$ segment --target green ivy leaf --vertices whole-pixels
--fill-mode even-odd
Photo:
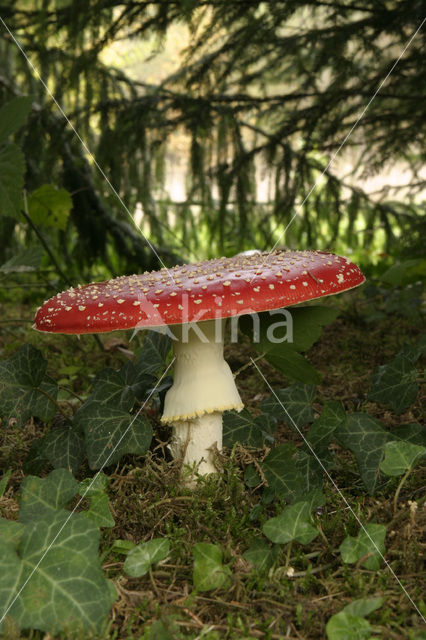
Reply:
[[[263,533],[273,542],[277,544],[285,544],[294,540],[302,544],[307,544],[319,535],[319,531],[311,525],[311,517],[310,504],[304,501],[300,501],[284,508],[283,512],[278,516],[267,520],[263,526]]]
[[[10,477],[12,472],[12,469],[8,469],[2,476],[0,482],[0,500],[4,494],[5,491]]]
[[[20,212],[23,188],[24,184],[25,160],[23,153],[15,144],[11,143],[0,148],[0,216],[8,216],[20,220],[22,216]]]
[[[128,552],[132,549],[136,547],[136,545],[133,541],[120,539],[115,539],[112,545],[112,551],[122,554],[127,555]]]
[[[5,612],[22,629],[31,628],[56,634],[62,631],[72,635],[87,632],[98,632],[103,624],[116,595],[112,585],[103,575],[98,554],[99,530],[81,513],[71,513],[63,508],[76,493],[77,483],[69,472],[62,469],[54,471],[45,478],[28,477],[23,481],[21,492],[20,529],[9,530],[9,535],[1,535],[5,530],[4,521],[0,520],[0,610]]]
[[[111,514],[108,495],[105,492],[109,482],[109,478],[100,471],[92,478],[87,478],[79,483],[78,490],[79,495],[89,499],[89,509],[83,513],[99,527],[111,527],[116,524]]]
[[[281,337],[286,337],[289,341],[283,341],[276,344],[266,339],[265,331],[270,330],[276,320],[274,316],[267,315],[265,325],[262,329],[260,347],[266,354],[267,361],[284,374],[289,377],[307,384],[318,384],[322,376],[301,352],[306,352],[320,336],[323,326],[333,321],[338,314],[337,310],[318,306],[303,307],[287,310],[291,315],[293,332],[287,331],[287,335]]]
[[[336,437],[342,446],[350,450],[354,453],[360,473],[362,479],[367,489],[370,493],[374,493],[379,480],[379,467],[384,454],[384,448],[386,443],[390,438],[390,434],[384,429],[379,421],[364,413],[354,413],[347,416],[346,422],[338,427],[335,432]]]
[[[421,282],[415,282],[408,287],[400,288],[395,288],[389,292],[384,301],[385,303],[384,308],[385,312],[388,316],[394,314],[402,315],[411,319],[417,315],[420,317],[422,301],[424,293],[424,284]]]
[[[207,543],[198,543],[194,545],[193,552],[194,561],[193,578],[194,588],[199,591],[206,591],[220,588],[229,585],[231,572],[229,567],[222,564],[222,553],[221,549],[218,545]]]
[[[175,640],[180,637],[179,626],[175,622],[175,616],[163,616],[161,620],[157,620],[151,623],[148,627],[144,627],[144,640]],[[211,639],[215,640],[215,638]]]
[[[105,369],[100,373],[95,382],[93,393],[83,405],[79,408],[74,417],[74,425],[85,432],[85,440],[90,468],[94,469],[102,467],[106,464],[112,464],[120,459],[122,455],[129,453],[144,455],[148,450],[152,437],[152,429],[146,418],[141,415],[134,416],[130,412],[133,407],[135,399],[131,389],[125,385],[119,373],[111,369]]]
[[[135,397],[133,391],[130,386],[126,383],[126,379],[122,376],[120,371],[117,371],[111,368],[103,368],[97,375],[93,385],[92,393],[88,399],[88,402],[106,402],[114,406],[118,406],[122,404],[129,404],[135,402]]]
[[[244,481],[247,486],[251,488],[255,487],[261,483],[261,478],[258,471],[252,463],[251,465],[247,466],[244,473]]]
[[[245,408],[239,413],[232,411],[226,411],[223,416],[223,442],[225,446],[230,447],[237,442],[250,446],[257,447],[261,447],[263,443],[263,439],[262,434],[256,426],[252,415]]]
[[[170,549],[170,541],[166,538],[156,538],[146,542],[140,543],[128,552],[124,565],[124,569],[126,573],[133,577],[140,577],[148,573],[151,566],[163,560],[168,556]]]
[[[296,447],[288,443],[285,443],[274,448],[268,455],[261,464],[262,471],[268,484],[268,488],[277,495],[289,501],[296,499],[313,488],[318,486],[322,481],[322,475],[318,475],[318,468],[317,464],[311,464],[311,460],[307,461],[307,454],[300,455]]]
[[[393,426],[390,434],[392,439],[396,437],[396,438],[416,444],[421,446],[426,447],[426,430],[422,424],[416,423],[408,423],[410,424],[405,424]]]
[[[244,559],[255,567],[259,571],[268,571],[277,559],[279,554],[279,547],[277,546],[270,547],[264,539],[254,539],[249,549],[243,553]]]
[[[6,419],[15,418],[19,427],[23,425],[29,417],[36,416],[46,422],[52,419],[56,411],[55,405],[45,394],[56,400],[57,392],[57,385],[46,374],[47,363],[39,350],[29,344],[25,344],[11,357],[0,362],[0,417]]]
[[[399,441],[391,441],[386,443],[385,448],[385,456],[380,465],[380,470],[388,476],[397,476],[401,475],[414,466],[417,460],[426,456],[426,447],[420,446],[409,442]]]
[[[70,426],[63,426],[52,429],[42,440],[43,444],[42,448],[45,457],[55,469],[62,468],[68,469],[75,474],[81,466],[85,452],[85,446],[83,437]]]
[[[263,442],[267,442],[270,446],[275,441],[274,434],[276,429],[277,421],[274,417],[268,414],[262,413],[254,418],[254,424],[258,431],[262,433]]]
[[[59,509],[63,509],[71,500],[77,492],[78,484],[70,472],[64,469],[53,470],[46,478],[39,478],[35,476],[28,476],[23,479],[21,486],[20,520],[25,523],[30,523],[35,519],[46,516]]]
[[[83,497],[89,498],[105,491],[109,483],[109,479],[107,475],[102,472],[97,472],[93,477],[89,477],[83,480],[79,483],[78,490],[79,495]]]
[[[321,380],[321,375],[306,358],[299,353],[308,350],[321,334],[322,327],[335,319],[338,312],[330,308],[318,306],[311,306],[292,309],[279,309],[272,312],[258,314],[259,324],[256,339],[253,343],[259,353],[265,354],[266,360],[288,377],[309,384],[316,384]],[[251,336],[255,326],[250,316],[243,316],[240,320],[240,328],[246,334]]]
[[[142,402],[145,400],[155,385],[156,379],[153,375],[144,373],[141,369],[137,367],[131,362],[127,362],[120,369],[119,373],[123,382],[137,399]]]
[[[351,615],[355,616],[364,617],[381,607],[384,601],[384,597],[376,597],[374,598],[363,598],[353,601],[344,607],[342,611]]]
[[[370,640],[372,631],[370,623],[362,617],[351,615],[343,611],[341,611],[330,618],[326,626],[326,631],[328,640]]]
[[[34,440],[31,445],[28,454],[25,459],[23,463],[23,470],[25,474],[40,475],[45,469],[48,463],[47,459],[44,452],[43,442],[43,438],[39,438]]]
[[[292,308],[290,311],[293,319],[293,346],[296,350],[303,351],[307,351],[319,338],[322,332],[323,327],[333,322],[337,317],[339,313],[339,309],[318,305],[312,305],[312,306]]]
[[[397,355],[401,355],[406,356],[414,365],[421,356],[426,354],[426,334],[422,334],[420,338],[413,344],[404,343],[401,348]]]
[[[311,513],[321,507],[325,505],[326,501],[326,496],[322,493],[322,489],[318,488],[310,491],[303,496],[303,502],[307,503],[309,507]]]
[[[121,408],[115,408],[94,402],[85,405],[78,418],[79,422],[85,424],[85,438],[90,469],[96,469],[116,462],[127,453],[143,455],[147,452],[152,438],[152,428],[146,419],[142,416],[134,417]]]
[[[312,424],[306,436],[307,440],[308,440],[315,452],[327,449],[333,438],[335,430],[346,421],[346,413],[341,403],[339,402],[327,402],[324,406],[320,415]]]
[[[355,563],[368,554],[370,555],[361,564],[366,568],[372,570],[378,570],[382,562],[382,557],[385,552],[385,546],[386,526],[378,524],[367,524],[364,528],[360,530],[357,537],[348,536],[342,543],[339,548],[344,563]]]
[[[300,475],[295,462],[297,451],[296,447],[288,443],[284,443],[274,448],[268,455],[261,464],[261,467],[269,488],[273,490],[275,494],[283,497],[288,500],[292,500],[299,494],[300,488]]]
[[[262,353],[274,352],[281,344],[286,344],[296,351],[307,351],[321,335],[322,327],[334,321],[338,314],[338,310],[318,305],[276,310],[272,313],[268,312],[258,314],[259,322],[257,342],[253,341],[254,346]],[[251,316],[242,316],[239,325],[243,333],[252,337],[254,326]],[[291,320],[288,315],[291,314]]]
[[[306,451],[298,449],[295,461],[297,469],[301,478],[300,482],[306,492],[322,487],[324,468],[325,466],[322,460],[317,458]]]
[[[306,357],[297,352],[289,344],[283,343],[276,345],[275,351],[266,353],[265,359],[273,366],[291,380],[297,380],[309,384],[318,384],[321,380],[321,375],[313,366]]]
[[[223,442],[225,446],[230,447],[237,442],[248,446],[257,447],[261,447],[266,440],[273,441],[272,434],[276,425],[276,421],[271,415],[263,414],[255,418],[245,409],[238,413],[235,411],[226,411],[223,416]]]
[[[25,123],[31,110],[32,104],[32,97],[28,96],[24,96],[22,97],[17,97],[5,104],[0,109],[0,144],[6,142],[9,136],[18,131]]]
[[[135,364],[138,374],[153,374],[163,367],[166,358],[172,346],[172,341],[170,337],[157,331],[151,330],[147,332],[142,349]]]
[[[66,229],[68,217],[72,208],[72,200],[70,194],[63,188],[59,189],[52,185],[46,184],[41,186],[30,195],[27,201],[28,209],[28,213],[33,222],[38,226],[53,227],[62,230]]]
[[[372,385],[368,397],[369,400],[376,402],[390,405],[393,411],[398,414],[402,413],[405,410],[415,401],[418,392],[417,371],[410,358],[402,354],[400,354],[389,363],[378,367],[373,374],[371,379]]]
[[[278,420],[285,421],[293,430],[297,431],[295,424],[299,429],[309,422],[313,422],[314,414],[312,404],[316,390],[314,386],[296,383],[284,389],[274,390],[274,394],[272,394],[266,399],[261,402],[261,410],[268,413]]]
[[[326,628],[327,636],[328,640],[370,640],[372,630],[370,624],[363,618],[382,606],[384,600],[381,596],[376,598],[355,600],[343,608],[339,613],[334,615],[328,622]]]
[[[97,527],[109,528],[115,526],[115,521],[111,514],[108,495],[102,493],[98,493],[90,498],[90,503],[89,508],[84,514],[95,523]]]
[[[321,461],[322,465],[328,470],[332,467],[334,463],[328,447],[332,440],[335,432],[338,427],[346,421],[346,413],[340,402],[327,402],[324,406],[320,416],[314,421],[305,437],[310,445],[310,447],[305,444],[303,448],[307,453],[311,453],[311,448]]]
[[[416,269],[422,262],[422,258],[415,258],[413,259],[409,259],[402,262],[398,262],[394,264],[382,274],[381,279],[382,281],[397,287],[410,282],[412,272],[416,273]]]
[[[23,524],[19,522],[0,518],[0,550],[3,543],[9,543],[14,546],[18,545],[23,535],[25,528]]]

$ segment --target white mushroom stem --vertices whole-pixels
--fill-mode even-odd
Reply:
[[[182,459],[184,464],[192,466],[197,465],[199,473],[205,474],[217,471],[214,462],[214,450],[222,448],[222,411],[232,409],[242,410],[243,406],[230,369],[223,356],[223,331],[222,320],[213,320],[173,328],[173,333],[178,339],[174,344],[175,361],[173,385],[166,394],[162,422],[171,424],[173,428],[173,435],[170,447],[173,457]]]
[[[214,412],[186,421],[178,421],[173,423],[173,434],[169,449],[175,459],[182,459],[183,463],[192,467],[196,464],[197,470],[200,474],[214,473],[218,470],[214,463],[215,451],[222,448],[222,412]]]

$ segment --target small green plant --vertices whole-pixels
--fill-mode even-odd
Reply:
[[[372,377],[372,383],[370,392],[368,396],[370,400],[384,404],[389,405],[396,414],[400,414],[404,411],[413,403],[417,396],[419,388],[417,379],[418,373],[415,364],[418,359],[426,349],[426,342],[422,340],[416,348],[404,347],[390,363],[378,367]]]
[[[102,370],[95,379],[92,393],[73,415],[66,411],[57,399],[59,390],[55,381],[46,374],[47,363],[39,350],[27,343],[11,357],[0,362],[0,386],[1,392],[0,417],[21,428],[32,415],[49,424],[58,412],[62,422],[33,444],[26,467],[28,472],[39,472],[49,463],[55,468],[68,468],[76,474],[87,454],[90,468],[97,469],[117,461],[126,453],[145,454],[150,446],[153,428],[145,417],[136,413],[137,408],[152,394],[158,380],[152,373],[161,367],[170,346],[169,338],[152,331],[147,337],[143,348],[135,363],[127,362],[119,371],[109,368]],[[157,385],[156,394],[163,389]]]
[[[365,305],[362,309],[362,315],[366,322],[371,325],[380,320],[392,317],[404,316],[417,323],[422,322],[422,303],[424,295],[426,276],[426,260],[422,257],[408,257],[401,255],[391,266],[367,285],[365,293]],[[416,251],[410,246],[405,250],[406,254],[414,254],[421,255],[420,243]]]
[[[327,636],[328,640],[369,640],[372,636],[373,630],[370,624],[365,618],[371,613],[381,607],[384,601],[383,597],[376,597],[376,598],[356,600],[347,605],[338,613],[332,616],[328,622],[326,628]]]
[[[307,351],[319,337],[323,327],[335,320],[338,314],[337,309],[321,306],[311,306],[307,307],[294,308],[291,313],[293,329],[291,340],[278,341],[271,341],[269,333],[276,322],[275,316],[268,314],[259,314],[259,334],[255,343],[255,348],[270,364],[290,378],[308,384],[316,384],[321,380],[321,376],[309,361],[302,353]],[[241,330],[249,335],[252,330],[252,323],[250,317],[246,316],[241,319]],[[283,321],[285,337],[288,328],[287,323]],[[280,337],[277,329],[275,338]]]
[[[426,456],[426,446],[410,442],[400,440],[387,442],[385,446],[385,456],[380,465],[380,470],[385,474],[392,477],[403,475],[395,492],[394,499],[394,511],[396,511],[398,499],[401,489],[415,465]]]
[[[0,517],[0,610],[3,614],[0,629],[4,628],[4,618],[11,619],[23,629],[33,628],[56,633],[63,630],[73,634],[100,630],[117,595],[114,586],[102,573],[98,551],[100,532],[92,513],[70,511],[65,508],[79,491],[80,487],[70,472],[64,469],[56,469],[44,478],[27,475],[21,486],[21,502],[18,522]]]
[[[314,491],[309,498],[311,499],[296,502],[284,508],[281,514],[266,521],[263,527],[263,532],[269,540],[277,544],[285,544],[294,541],[298,542],[304,546],[313,540],[318,536],[319,532],[312,524],[311,512],[315,509],[324,505],[324,496],[319,491]]]
[[[148,573],[152,565],[162,561],[168,556],[170,549],[170,541],[166,538],[156,538],[139,544],[133,547],[127,554],[123,569],[124,568],[125,572],[134,577],[140,577]]]
[[[229,585],[231,573],[230,567],[223,564],[222,551],[219,546],[211,543],[200,542],[194,545],[193,552],[194,563],[193,570],[193,580],[194,588],[198,591],[209,591],[215,589],[223,588]]]
[[[366,568],[372,570],[378,570],[381,565],[385,550],[385,546],[386,526],[372,523],[364,526],[359,532],[357,537],[347,536],[339,548],[344,563],[359,563]]]
[[[99,527],[111,528],[116,524],[110,510],[108,494],[106,492],[109,482],[109,478],[104,473],[100,472],[93,477],[87,478],[78,484],[78,492],[80,496],[89,500],[89,509],[84,513]]]

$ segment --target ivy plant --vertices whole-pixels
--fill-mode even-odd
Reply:
[[[71,472],[64,469],[56,469],[44,478],[28,476],[23,480],[21,487],[21,501],[18,522],[0,518],[0,609],[4,617],[10,618],[22,629],[32,628],[56,634],[64,630],[68,633],[97,632],[101,630],[116,595],[114,586],[103,574],[98,553],[100,530],[93,517],[86,512],[70,512],[66,507],[78,492],[79,487]]]
[[[376,597],[367,599],[365,598],[353,601],[347,605],[339,612],[331,617],[326,626],[326,631],[328,640],[369,640],[373,630],[369,622],[365,619],[368,615],[381,607],[384,601],[383,597]]]
[[[47,362],[39,350],[29,344],[23,345],[13,356],[0,362],[0,418],[20,428],[31,417],[36,417],[49,424],[58,413],[62,420],[53,426],[47,434],[33,443],[26,466],[26,472],[39,474],[48,463],[55,468],[67,468],[76,474],[87,454],[89,465],[94,470],[117,461],[126,453],[145,455],[152,440],[152,426],[137,410],[152,394],[157,382],[154,372],[161,367],[170,348],[170,338],[155,332],[149,332],[142,349],[134,363],[128,362],[117,371],[111,368],[104,369],[96,376],[91,394],[72,416],[65,413],[58,401],[58,385],[47,373]],[[155,389],[157,394],[163,387]]]

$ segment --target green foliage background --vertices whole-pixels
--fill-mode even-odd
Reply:
[[[353,250],[358,255],[403,251],[409,238],[410,254],[420,251],[424,219],[424,180],[421,176],[425,149],[424,104],[426,74],[421,55],[425,34],[420,31],[344,145],[353,167],[343,179],[329,163],[421,21],[421,3],[408,1],[368,3],[292,1],[263,2],[244,0],[229,3],[213,0],[150,1],[126,3],[115,0],[29,0],[2,4],[0,105],[19,95],[32,95],[32,110],[28,124],[17,137],[27,159],[25,185],[30,194],[48,182],[69,192],[73,203],[65,225],[44,229],[71,279],[106,270],[113,274],[156,267],[158,262],[130,218],[138,201],[143,206],[143,230],[167,266],[181,258],[190,261],[219,253],[229,255],[247,248],[269,248],[278,240],[290,247]],[[154,66],[153,82],[141,82],[123,68],[110,68],[104,61],[110,46],[124,41],[158,53],[171,28],[177,25],[188,37],[188,46],[168,76]],[[364,191],[358,178],[365,178],[399,166],[410,167],[411,175],[401,189],[384,190],[373,198]],[[165,186],[173,163],[177,135],[184,139],[186,198],[174,203]],[[34,235],[15,218],[0,218],[0,250],[8,258]],[[65,113],[65,119],[4,26],[10,29]],[[98,170],[66,120],[77,130],[109,181]],[[260,182],[268,183],[268,196],[259,202]],[[303,202],[322,172],[320,184]],[[281,237],[297,210],[299,214]]]

